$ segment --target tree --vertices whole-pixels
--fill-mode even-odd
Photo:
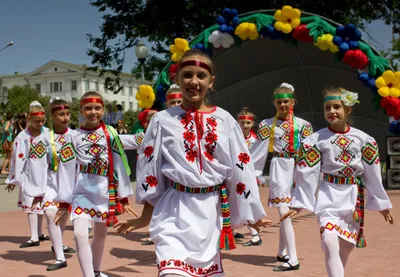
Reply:
[[[14,86],[8,90],[8,101],[7,105],[2,104],[2,111],[6,112],[10,112],[15,115],[23,113],[29,111],[30,103],[34,101],[40,102],[44,109],[47,111],[49,110],[49,103],[50,97],[43,96],[36,90],[28,86]],[[49,116],[47,113],[47,118],[49,121]]]
[[[139,39],[144,38],[155,45],[152,49],[152,54],[145,62],[146,74],[146,79],[150,80],[158,74],[169,60],[169,46],[177,36],[190,40],[204,29],[214,24],[217,17],[225,7],[235,8],[241,13],[264,9],[275,9],[280,8],[284,5],[291,5],[305,11],[323,16],[343,24],[353,22],[363,29],[363,22],[382,19],[388,24],[398,25],[400,21],[400,6],[398,1],[331,0],[299,1],[291,0],[281,1],[273,0],[267,1],[215,0],[146,0],[90,0],[91,5],[98,8],[99,12],[103,13],[103,22],[100,28],[101,36],[97,37],[88,33],[88,38],[93,47],[87,52],[92,59],[92,63],[98,66],[91,68],[99,71],[103,74],[108,71],[118,76],[122,69],[126,50],[133,47]],[[110,89],[115,89],[114,85],[119,86],[119,77],[114,80],[108,78],[105,85]],[[131,72],[139,78],[140,70],[139,62]]]

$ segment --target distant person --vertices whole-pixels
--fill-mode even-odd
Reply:
[[[113,125],[117,127],[118,121],[123,120],[124,116],[122,110],[123,109],[122,105],[118,104],[116,106],[118,110],[116,114],[116,116],[114,120],[113,121]]]
[[[128,131],[125,124],[123,120],[119,120],[118,122],[117,129],[118,134],[128,134]]]
[[[2,148],[5,154],[5,158],[2,167],[1,174],[8,174],[9,172],[9,165],[11,156],[12,146],[13,136],[12,115],[11,113],[7,113],[6,118],[6,120],[2,127],[2,137],[1,142]]]

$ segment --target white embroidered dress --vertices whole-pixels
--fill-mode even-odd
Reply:
[[[206,193],[189,193],[176,190],[172,186],[172,181],[191,188],[203,188],[212,187],[222,183],[226,184],[229,202],[231,222],[233,228],[243,227],[248,221],[253,223],[265,216],[265,212],[260,201],[254,170],[244,138],[239,126],[232,116],[222,109],[217,107],[210,113],[191,112],[177,106],[158,113],[153,116],[139,152],[136,197],[138,204],[148,202],[155,207],[150,226],[150,237],[156,246],[157,264],[160,276],[173,273],[188,277],[199,276],[224,276],[219,249],[219,239],[222,226],[220,190]]]
[[[43,211],[39,205],[35,210],[31,210],[31,207],[34,197],[44,197],[47,181],[48,159],[47,154],[48,142],[47,138],[48,134],[48,129],[44,127],[42,132],[39,136],[33,137],[27,128],[15,138],[13,146],[13,153],[11,163],[10,172],[5,182],[7,184],[13,184],[19,186],[20,188],[18,200],[18,206],[20,207],[26,212],[30,213],[43,214]]]
[[[318,194],[315,198],[319,181],[320,172],[348,178],[356,176],[361,177],[366,188],[366,210],[379,211],[393,207],[382,185],[378,146],[375,140],[367,134],[355,128],[351,127],[346,133],[336,133],[327,128],[318,131],[303,141],[300,151],[295,172],[296,187],[293,194],[292,207],[303,208],[315,213],[323,236],[334,231],[340,238],[355,244],[359,230],[359,223],[354,221],[353,216],[355,210],[358,189],[356,184],[338,184],[323,180],[319,186]]]
[[[80,217],[86,218],[93,221],[106,223],[107,218],[109,214],[109,184],[107,175],[109,168],[109,150],[105,133],[100,125],[98,128],[89,130],[82,128],[76,130],[77,135],[74,140],[74,146],[76,150],[79,170],[75,187],[71,199],[72,199],[71,220]],[[131,185],[129,177],[127,174],[115,141],[109,133],[111,138],[113,163],[114,169],[114,174],[118,183],[117,191],[120,199],[126,198],[133,194],[133,189]]]
[[[292,197],[291,192],[293,184],[293,173],[295,165],[295,158],[291,157],[272,157],[270,165],[269,178],[270,193],[268,202],[270,207],[274,207],[289,206]],[[274,118],[262,120],[259,126],[257,134],[258,139],[250,150],[253,161],[257,176],[262,176],[263,171],[268,154],[269,148],[271,130]],[[289,139],[290,137],[290,124],[289,120],[282,120],[278,119],[274,131],[274,140],[273,151],[278,154],[285,155],[289,155],[290,151]],[[298,129],[298,137],[295,138],[300,146],[301,141],[312,134],[313,130],[310,123],[300,118],[295,117],[295,121]]]
[[[68,128],[64,133],[54,133],[54,144],[57,155],[58,163],[58,168],[55,172],[49,169],[47,187],[45,199],[43,202],[43,209],[56,204],[53,203],[72,203],[72,193],[74,189],[77,175],[77,166],[76,151],[74,145],[74,137],[77,135],[75,131]],[[49,146],[48,151],[51,161],[52,153],[52,147],[51,136],[49,136]]]

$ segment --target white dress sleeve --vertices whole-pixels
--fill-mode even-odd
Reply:
[[[165,191],[164,176],[161,171],[162,159],[162,130],[156,115],[151,120],[143,141],[141,146],[138,151],[137,171],[136,202],[139,204],[143,204],[147,202],[153,206],[155,206],[158,200]]]
[[[113,162],[114,170],[118,179],[118,197],[121,199],[126,198],[133,194],[133,189],[128,175],[121,157],[121,154],[115,141],[115,139],[113,139],[112,149],[113,153]]]
[[[362,162],[364,170],[362,177],[364,185],[366,189],[366,209],[374,211],[380,211],[392,208],[392,206],[387,194],[383,187],[381,175],[381,171],[378,146],[374,138],[368,136],[362,148]]]
[[[139,149],[144,137],[144,133],[143,132],[139,132],[136,134],[131,134],[119,135],[120,139],[124,149],[127,150],[132,150]]]
[[[268,156],[269,146],[270,131],[270,127],[266,122],[265,124],[264,121],[260,123],[257,133],[257,138],[255,142],[250,151],[251,156],[254,166],[256,176],[258,177],[260,182],[264,181],[263,180],[262,176],[266,161]]]
[[[315,194],[317,189],[321,167],[321,160],[322,156],[317,144],[317,133],[305,139],[302,143],[298,152],[298,156],[294,173],[295,187],[292,197],[291,207],[300,208],[304,208],[314,213],[314,209],[316,202]]]
[[[17,137],[14,141],[13,146],[10,164],[10,171],[7,178],[5,182],[7,184],[17,185],[22,187],[23,183],[23,171],[25,164],[27,157],[28,159],[29,149],[24,141],[22,132]]]
[[[255,174],[254,167],[249,154],[248,148],[246,144],[241,130],[239,125],[236,121],[229,137],[229,144],[230,170],[227,178],[225,182],[227,189],[230,212],[231,222],[233,229],[242,227],[249,222],[254,223],[266,216],[264,209],[261,202]]]

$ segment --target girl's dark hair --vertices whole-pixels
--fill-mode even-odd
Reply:
[[[324,89],[323,94],[324,99],[326,96],[333,95],[341,95],[343,94],[343,90],[346,90],[342,87],[334,86],[328,86]],[[352,112],[353,108],[354,107],[345,106],[342,100],[342,105],[346,113],[347,111],[348,113],[348,115],[346,115],[346,122],[349,126],[353,126],[354,124],[354,123],[350,114]]]

